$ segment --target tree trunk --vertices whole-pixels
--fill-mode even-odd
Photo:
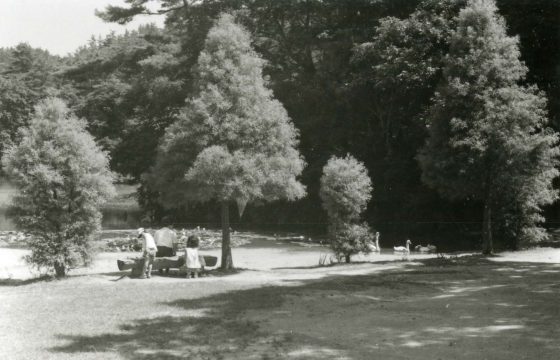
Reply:
[[[485,202],[484,207],[483,230],[483,244],[482,251],[484,255],[492,255],[493,253],[492,225],[492,214],[490,201],[488,198]]]
[[[233,269],[232,252],[231,254],[230,235],[229,212],[229,204],[226,200],[221,203],[221,212],[222,234],[222,254],[221,269],[224,270]]]
[[[346,253],[345,258],[346,263],[350,263],[351,259],[351,255],[347,254]]]
[[[67,273],[67,269],[65,265],[59,262],[55,262],[54,266],[55,270],[55,273],[57,278],[61,278],[66,277]]]

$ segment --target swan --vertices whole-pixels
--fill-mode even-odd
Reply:
[[[409,245],[411,245],[412,244],[410,240],[408,238],[406,242],[406,246],[407,247],[399,246],[394,247],[394,251],[397,252],[404,253],[408,253],[410,252]]]
[[[368,247],[371,253],[372,252],[380,252],[379,239],[380,235],[379,232],[376,232],[375,235],[375,244],[374,244],[370,242],[368,243]]]
[[[415,251],[422,252],[426,253],[435,252],[437,251],[437,247],[433,245],[428,244],[428,245],[424,247],[425,246],[418,245],[414,247]]]

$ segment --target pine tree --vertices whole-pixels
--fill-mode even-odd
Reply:
[[[108,167],[107,155],[99,149],[93,138],[86,130],[86,123],[72,115],[61,100],[54,98],[48,98],[36,105],[34,117],[30,120],[29,127],[22,128],[19,143],[8,147],[2,160],[4,170],[18,190],[8,210],[8,216],[12,218],[18,228],[31,235],[30,245],[32,253],[26,260],[40,269],[55,270],[57,276],[61,277],[67,274],[68,269],[83,262],[88,263],[91,257],[90,244],[91,237],[101,228],[101,217],[100,206],[110,197],[114,195],[113,176]]]
[[[444,61],[443,80],[433,98],[428,112],[429,128],[429,138],[419,156],[424,181],[445,196],[454,199],[474,199],[484,203],[483,228],[483,254],[493,253],[492,220],[497,217],[502,220],[502,225],[511,228],[515,241],[524,240],[538,240],[546,235],[535,224],[543,219],[539,216],[540,206],[553,202],[558,196],[552,185],[552,180],[559,174],[555,168],[559,151],[557,144],[559,138],[547,128],[546,100],[536,87],[519,85],[526,75],[527,69],[519,59],[518,38],[507,36],[505,22],[496,12],[496,7],[493,0],[470,0],[458,16],[456,29],[452,34],[449,52]]]
[[[260,201],[272,201],[280,199],[294,200],[305,196],[305,187],[296,179],[304,168],[304,162],[296,148],[298,144],[297,133],[281,103],[274,99],[263,78],[262,71],[264,62],[252,48],[250,35],[245,29],[235,23],[232,15],[226,14],[220,16],[208,34],[195,70],[196,83],[195,95],[186,100],[186,105],[177,121],[167,128],[159,149],[156,165],[149,176],[149,180],[160,193],[163,204],[170,206],[183,205],[190,202],[218,201],[222,205],[222,269],[233,268],[229,239],[229,203],[236,201],[241,215],[247,202]]]

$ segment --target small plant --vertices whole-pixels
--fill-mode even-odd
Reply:
[[[347,263],[350,262],[351,255],[361,252],[368,253],[370,251],[367,245],[373,241],[373,234],[370,228],[366,223],[358,224],[350,224],[343,223],[331,225],[329,232],[331,235],[331,247],[333,251],[339,258],[344,259]]]

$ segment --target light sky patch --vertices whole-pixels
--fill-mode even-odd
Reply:
[[[79,46],[86,45],[93,34],[95,37],[107,35],[113,30],[118,34],[124,33],[126,29],[136,29],[140,24],[155,23],[159,28],[163,26],[164,16],[140,16],[125,26],[113,23],[106,23],[94,14],[95,9],[103,10],[107,4],[118,5],[123,5],[125,1],[119,0],[0,0],[0,47],[11,47],[25,41],[33,47],[44,48],[53,54],[64,55],[74,52]]]

